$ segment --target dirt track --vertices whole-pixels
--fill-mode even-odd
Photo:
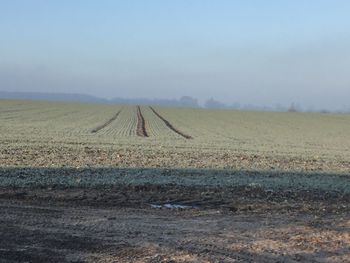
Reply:
[[[151,109],[154,114],[164,122],[166,126],[174,132],[187,139],[192,139],[192,136],[190,136],[182,132],[177,129],[167,120],[157,112],[154,108],[150,106],[149,108]]]
[[[95,128],[90,132],[95,133],[96,133],[101,130],[108,126],[109,125],[114,121],[116,120],[121,111],[118,111],[113,117],[103,124]]]
[[[0,254],[1,262],[238,262],[348,262],[350,258],[350,212],[349,203],[345,200],[319,200],[318,196],[307,197],[294,201],[294,197],[277,196],[272,199],[259,194],[253,195],[243,191],[237,193],[223,189],[212,190],[198,188],[187,189],[147,185],[143,186],[123,186],[92,188],[0,188],[0,195]],[[175,203],[195,204],[197,208],[181,209],[153,209],[150,204],[163,204],[168,202]],[[220,199],[220,192],[228,201],[223,205]],[[198,203],[192,203],[195,198]]]
[[[137,128],[136,132],[138,136],[143,137],[148,137],[148,134],[146,128],[145,120],[143,114],[142,114],[140,106],[137,106]]]

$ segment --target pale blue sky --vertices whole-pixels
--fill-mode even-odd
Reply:
[[[171,98],[188,95],[204,100],[211,96],[229,104],[237,101],[242,104],[273,105],[279,103],[288,105],[293,102],[309,107],[341,108],[350,104],[350,1],[340,0],[200,0],[89,0],[0,0],[0,90],[19,91],[77,92],[109,97],[150,97]]]

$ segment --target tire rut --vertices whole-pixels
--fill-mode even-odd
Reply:
[[[109,125],[114,121],[115,121],[121,112],[121,110],[117,112],[113,117],[103,124],[98,126],[91,131],[91,133],[96,133],[103,129]]]
[[[174,132],[178,134],[186,139],[193,139],[193,137],[184,133],[176,128],[167,120],[156,111],[153,107],[149,106],[149,107],[156,116],[164,122],[166,126]]]
[[[149,137],[149,136],[146,129],[145,120],[143,114],[142,114],[140,106],[137,106],[137,128],[136,132],[138,136],[143,137]]]

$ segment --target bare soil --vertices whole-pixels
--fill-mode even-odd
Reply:
[[[142,114],[140,106],[137,106],[137,128],[136,132],[138,136],[143,137],[148,137],[148,134],[146,129],[145,120],[143,114]]]
[[[281,193],[273,196],[251,189],[208,188],[150,185],[86,188],[45,187],[37,188],[0,188],[0,262],[350,262],[350,211],[349,200],[336,196],[324,199],[316,193],[296,193],[288,195]],[[187,209],[154,209],[151,204],[185,204],[192,207]]]
[[[23,139],[16,141],[1,141],[0,154],[0,162],[1,166],[41,167],[54,166],[59,167],[64,166],[79,167],[90,166],[139,167],[156,168],[160,167],[167,168],[209,168],[218,169],[222,168],[227,169],[249,169],[269,171],[277,170],[310,172],[315,171],[320,171],[350,174],[350,160],[346,159],[336,158],[332,159],[296,156],[286,156],[266,154],[263,153],[255,154],[237,151],[205,150],[177,148],[172,150],[165,147],[157,147],[115,146],[109,144],[101,145],[101,143],[89,144],[74,142],[67,143],[62,137],[62,141],[30,141]]]

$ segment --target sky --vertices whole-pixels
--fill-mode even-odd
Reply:
[[[141,0],[0,0],[0,91],[23,91],[84,93],[107,98],[119,97],[176,98],[186,95],[196,97],[202,102],[211,97],[228,104],[234,103],[273,106],[277,104],[288,105],[295,103],[307,108],[317,108],[338,109],[350,106],[350,1],[342,0]]]

